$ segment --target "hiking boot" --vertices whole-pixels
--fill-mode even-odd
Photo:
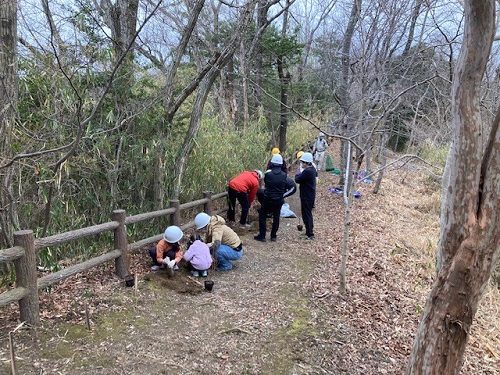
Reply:
[[[199,277],[200,276],[198,271],[192,270],[194,271],[191,271],[192,276],[197,277]]]
[[[271,242],[276,242],[277,241],[277,237],[272,237],[270,238]]]
[[[201,272],[201,277],[207,277],[208,276],[208,272],[205,270]]]
[[[266,238],[264,237],[262,237],[259,235],[255,236],[254,235],[254,239],[261,242],[266,242]]]

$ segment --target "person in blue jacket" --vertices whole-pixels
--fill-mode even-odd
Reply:
[[[307,151],[300,157],[301,169],[302,171],[297,173],[295,176],[295,182],[300,185],[301,214],[306,232],[305,233],[304,239],[313,240],[314,238],[314,228],[312,211],[314,207],[316,193],[317,171],[313,165],[313,155]]]

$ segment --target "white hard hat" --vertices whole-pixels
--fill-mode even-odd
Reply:
[[[277,154],[272,156],[271,161],[272,164],[282,165],[283,163],[283,157],[281,155]]]
[[[255,174],[256,172],[260,181],[263,177],[263,175],[262,171],[258,170],[254,170]]]
[[[176,243],[182,239],[183,235],[183,233],[181,229],[177,226],[170,226],[168,227],[167,227],[164,233],[164,239],[169,243]]]
[[[300,161],[302,161],[308,163],[312,163],[313,161],[313,156],[310,152],[306,152],[301,156]]]
[[[326,135],[322,132],[320,132],[319,135],[319,137],[323,137]]]
[[[207,214],[203,212],[200,212],[202,213],[197,214],[194,221],[195,225],[197,230],[204,228],[210,221],[210,216]]]

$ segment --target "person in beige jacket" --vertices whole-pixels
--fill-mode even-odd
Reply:
[[[233,267],[231,261],[240,259],[243,253],[241,238],[228,226],[226,224],[225,219],[218,215],[213,215],[211,216],[203,212],[196,215],[194,222],[197,231],[206,232],[206,242],[210,249],[211,253],[217,261],[217,270],[223,271],[231,270]]]

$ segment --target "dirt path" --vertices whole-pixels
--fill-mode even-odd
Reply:
[[[411,348],[412,339],[428,289],[432,282],[432,253],[437,236],[437,216],[439,209],[434,192],[422,184],[422,180],[397,174],[389,175],[381,194],[374,196],[369,193],[370,185],[359,186],[363,197],[355,202],[356,214],[352,224],[351,251],[348,270],[349,292],[343,296],[338,295],[338,269],[343,210],[340,197],[328,191],[337,178],[329,173],[321,173],[315,212],[315,241],[300,240],[296,227],[297,219],[282,219],[277,242],[260,243],[252,239],[256,229],[241,232],[245,253],[233,271],[224,273],[212,271],[208,277],[216,282],[212,293],[201,292],[201,287],[185,276],[176,275],[177,289],[182,289],[182,282],[191,293],[178,293],[167,287],[173,282],[160,273],[150,274],[146,255],[133,259],[134,270],[139,275],[138,294],[112,277],[112,269],[104,270],[99,279],[73,297],[71,311],[61,308],[60,318],[43,319],[43,325],[32,336],[27,329],[15,333],[18,374],[207,374],[270,374],[402,374]],[[462,374],[499,374],[496,360],[473,338]],[[17,324],[9,319],[3,326],[0,351],[1,373],[9,373],[9,354],[5,333]],[[56,291],[42,302],[53,311],[58,309],[60,294]],[[85,328],[85,300],[89,305],[92,331]],[[297,193],[288,200],[293,211],[299,214]],[[90,279],[90,275],[66,280],[72,285]]]
[[[298,238],[297,219],[282,219],[278,242],[260,243],[252,239],[257,223],[254,211],[252,230],[239,230],[244,244],[244,255],[231,272],[211,271],[210,278],[216,282],[212,293],[177,293],[165,287],[169,281],[164,272],[139,277],[138,294],[134,296],[134,289],[119,286],[115,294],[99,302],[107,308],[92,316],[92,330],[87,332],[83,319],[80,325],[45,322],[38,332],[38,341],[30,343],[27,337],[19,334],[18,367],[21,374],[268,374],[312,374],[316,365],[311,360],[304,349],[316,346],[318,337],[322,334],[316,330],[313,323],[316,312],[311,304],[307,291],[308,281],[318,260],[307,249],[308,243]],[[299,194],[288,200],[295,213]],[[182,276],[182,281],[194,283]],[[1,355],[6,360],[6,352]]]

